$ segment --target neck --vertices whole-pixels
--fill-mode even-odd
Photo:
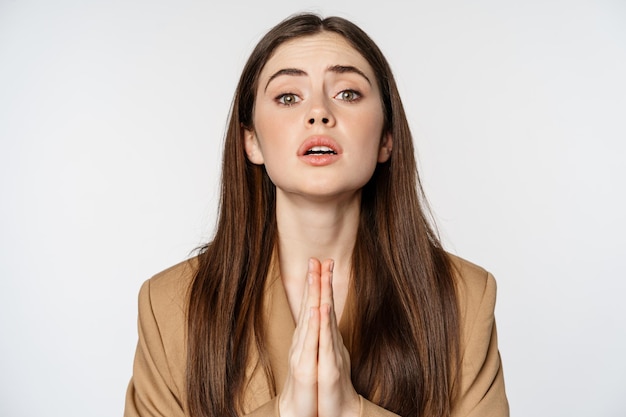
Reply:
[[[306,276],[308,262],[309,258],[314,257],[322,261],[326,259],[334,259],[335,265],[334,282],[348,282],[350,274],[352,255],[359,223],[360,211],[360,191],[345,198],[328,201],[313,201],[287,195],[277,190],[276,205],[276,212],[278,232],[278,245],[281,274],[284,281],[303,281]]]

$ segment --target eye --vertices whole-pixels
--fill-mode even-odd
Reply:
[[[291,106],[295,104],[300,101],[300,99],[296,94],[290,93],[280,94],[277,98],[276,96],[276,101],[280,104],[287,106]]]
[[[352,102],[357,100],[361,98],[361,94],[360,93],[356,91],[351,89],[347,89],[340,92],[334,97],[338,99],[349,102]]]

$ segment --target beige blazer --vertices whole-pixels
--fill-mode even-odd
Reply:
[[[139,294],[138,342],[132,376],[127,392],[124,417],[151,416],[188,417],[185,400],[186,322],[186,292],[193,278],[197,262],[193,259],[165,270],[144,283]],[[461,324],[461,350],[462,360],[461,379],[457,396],[453,400],[453,417],[508,417],[509,413],[497,340],[494,313],[496,286],[494,278],[482,268],[456,257],[451,257],[458,273],[457,277]],[[265,288],[269,357],[278,390],[282,389],[287,373],[287,358],[295,326],[284,288],[278,272],[271,270]],[[272,399],[263,371],[250,368],[247,373],[250,381],[244,394],[245,415],[249,417],[279,417],[277,396]],[[361,397],[361,417],[390,417],[396,415]],[[351,319],[344,313],[339,328],[346,342]],[[348,299],[343,312],[351,311]]]

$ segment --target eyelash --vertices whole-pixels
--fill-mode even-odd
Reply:
[[[289,107],[292,106],[297,103],[301,100],[298,96],[297,94],[291,93],[284,93],[279,95],[275,98],[275,99],[278,104]],[[295,101],[292,103],[287,103],[285,102],[285,98],[287,97],[290,96],[294,97]]]
[[[356,102],[362,98],[362,94],[358,91],[353,89],[346,89],[339,92],[334,98],[338,98],[343,101],[350,103]],[[290,107],[302,100],[297,94],[291,93],[284,93],[275,97],[275,101],[279,104],[285,106]],[[350,93],[355,97],[351,99],[345,99],[340,96],[346,93]],[[291,103],[284,102],[287,97],[293,97],[295,100]]]
[[[362,98],[362,94],[358,91],[353,89],[346,89],[341,91],[334,97],[340,97],[340,98],[340,100],[349,102],[350,103],[356,102]],[[350,93],[354,95],[354,98],[350,99],[347,99],[341,98],[341,96],[346,93]]]

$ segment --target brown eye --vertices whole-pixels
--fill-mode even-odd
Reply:
[[[291,93],[286,93],[288,94],[283,94],[278,97],[277,99],[279,103],[287,106],[291,106],[299,101],[299,99],[296,95]]]
[[[360,98],[361,97],[359,93],[353,90],[344,90],[339,93],[336,97],[340,99],[341,100],[351,102],[356,100]]]

